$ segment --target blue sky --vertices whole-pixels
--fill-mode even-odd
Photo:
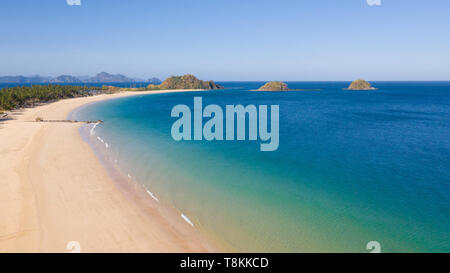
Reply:
[[[366,0],[163,0],[81,0],[81,5],[68,5],[66,0],[2,0],[0,11],[0,75],[37,74],[55,76],[62,74],[89,75],[102,71],[146,78],[155,76],[162,78],[177,74],[192,73],[203,79],[230,80],[351,80],[358,78],[373,80],[450,80],[450,0],[381,0],[381,6],[369,6]]]

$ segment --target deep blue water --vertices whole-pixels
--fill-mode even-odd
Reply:
[[[108,153],[112,161],[117,160],[121,169],[143,184],[161,200],[188,216],[197,228],[215,238],[219,238],[240,251],[274,251],[365,252],[368,241],[379,241],[383,252],[450,252],[450,82],[374,82],[377,91],[346,91],[349,82],[287,82],[291,89],[322,89],[318,91],[276,92],[248,92],[260,87],[264,82],[222,82],[227,90],[181,93],[143,95],[100,102],[80,109],[76,114],[77,118],[106,121],[95,129],[95,134],[108,143]],[[228,104],[279,105],[280,145],[276,152],[260,152],[258,141],[173,141],[170,132],[175,119],[170,116],[172,107],[178,104],[185,104],[193,108],[193,96],[202,96],[204,105],[217,104],[224,108]]]

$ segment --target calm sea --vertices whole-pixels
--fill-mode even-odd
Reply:
[[[348,82],[288,82],[290,89],[322,89],[318,91],[290,92],[247,92],[261,86],[263,82],[222,82],[226,90],[198,92],[146,95],[99,102],[80,109],[74,113],[78,119],[105,120],[92,133],[91,141],[105,141],[110,160],[117,161],[122,171],[142,183],[160,200],[174,207],[189,218],[195,226],[210,235],[223,240],[239,251],[340,252],[367,252],[366,246],[369,241],[379,241],[382,252],[450,252],[450,82],[373,82],[379,91],[345,91]],[[280,148],[274,152],[260,152],[258,141],[174,141],[171,136],[171,127],[175,119],[170,116],[172,107],[178,104],[185,104],[193,108],[193,96],[202,96],[204,105],[217,104],[224,107],[228,104],[280,105]]]

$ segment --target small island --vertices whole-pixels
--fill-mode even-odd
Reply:
[[[258,91],[288,91],[292,89],[289,89],[287,84],[280,81],[270,81],[272,82],[268,82],[258,89]]]
[[[251,91],[321,91],[321,89],[290,89],[286,83],[279,81],[270,81],[272,82],[268,82],[259,88],[260,89],[250,90]]]
[[[224,89],[224,87],[215,83],[214,81],[203,81],[198,79],[193,75],[188,74],[181,76],[173,76],[168,78],[158,85],[152,84],[148,85],[147,88],[149,90],[159,90],[180,89],[200,89],[205,90],[220,89]]]
[[[370,83],[364,80],[360,80],[362,79],[353,81],[347,89],[348,90],[376,90],[376,88],[372,87]]]

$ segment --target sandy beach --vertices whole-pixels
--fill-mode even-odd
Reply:
[[[156,206],[141,206],[129,198],[112,180],[88,144],[82,140],[78,130],[80,123],[41,123],[33,122],[38,116],[48,120],[66,119],[72,110],[87,103],[108,99],[149,93],[150,92],[124,92],[118,94],[68,99],[12,113],[13,120],[0,122],[0,252],[69,252],[66,245],[72,241],[80,242],[81,252],[204,252],[217,250],[196,229],[186,224],[181,218],[177,221],[169,221],[161,214]],[[174,92],[175,91],[152,91],[151,93]]]

